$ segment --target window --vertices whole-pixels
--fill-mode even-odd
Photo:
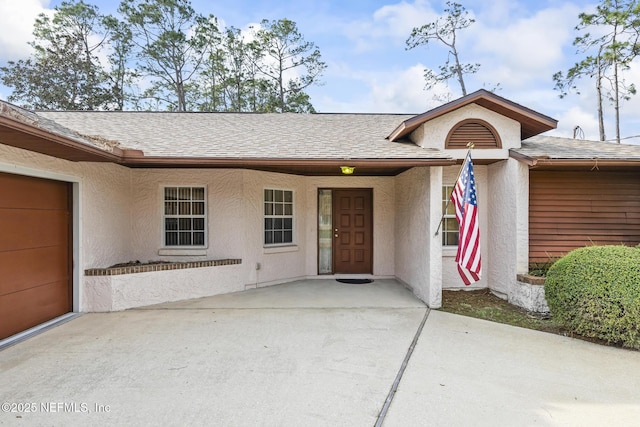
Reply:
[[[163,203],[164,207],[163,214],[163,224],[164,246],[169,247],[205,247],[206,225],[206,194],[205,187],[192,187],[172,186],[163,188]]]
[[[333,229],[332,210],[332,189],[318,189],[318,274],[331,274],[333,269],[332,264],[333,259],[332,256]]]
[[[442,246],[457,246],[459,237],[459,227],[455,215],[455,205],[449,201],[455,185],[444,185],[442,188],[442,209],[444,213],[444,217],[442,225]]]
[[[264,245],[270,245],[289,244],[293,243],[293,192],[288,190],[264,189]]]

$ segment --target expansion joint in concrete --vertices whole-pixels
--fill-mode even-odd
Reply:
[[[427,308],[420,324],[408,349],[402,364],[396,376],[394,381],[376,421],[375,427],[381,427],[383,423],[389,408],[392,402],[406,368],[413,353],[415,346],[416,346],[430,312],[430,308]]]

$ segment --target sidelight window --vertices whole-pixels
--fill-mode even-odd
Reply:
[[[443,185],[442,190],[442,208],[444,215],[442,226],[442,246],[457,246],[459,238],[459,227],[455,215],[455,205],[449,201],[455,185]]]

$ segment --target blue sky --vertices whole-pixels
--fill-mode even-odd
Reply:
[[[406,52],[405,42],[412,28],[434,20],[443,13],[444,1],[416,0],[411,1],[351,0],[302,1],[298,0],[191,0],[196,11],[207,14],[212,13],[224,24],[245,28],[264,19],[288,18],[296,22],[301,33],[318,46],[328,67],[322,80],[324,85],[309,89],[313,104],[319,112],[342,112],[421,113],[442,103],[433,96],[457,98],[461,95],[456,82],[452,81],[429,92],[424,90],[423,69],[436,67],[444,62],[446,51],[436,44]],[[594,83],[584,80],[582,94],[560,99],[553,89],[553,72],[568,69],[578,58],[571,44],[576,35],[574,29],[580,12],[594,10],[597,2],[578,0],[569,1],[459,0],[477,21],[472,26],[460,33],[457,46],[463,62],[480,63],[481,67],[477,74],[465,77],[468,92],[482,88],[491,89],[500,84],[496,94],[559,120],[558,129],[551,134],[570,137],[575,126],[580,126],[586,139],[598,139],[596,103],[592,88]],[[28,56],[33,20],[38,13],[48,11],[62,2],[57,0],[0,0],[0,48],[0,64]],[[623,138],[640,134],[640,95],[623,104],[621,134]],[[85,0],[105,13],[115,13],[119,2],[115,0]],[[606,138],[614,139],[613,108],[607,105]],[[635,64],[627,74],[627,80],[637,82],[640,77],[640,67]],[[0,99],[7,99],[8,89],[0,86]],[[625,142],[640,143],[640,138],[631,138]]]

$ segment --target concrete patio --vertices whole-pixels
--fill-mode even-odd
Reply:
[[[379,280],[367,285],[348,285],[329,280],[308,280],[238,293],[105,314],[86,314],[0,352],[0,425],[139,425],[304,426],[392,426],[506,426],[521,425],[565,426],[637,425],[640,413],[640,353],[430,310],[395,280]],[[426,315],[426,321],[394,395],[389,393]]]

